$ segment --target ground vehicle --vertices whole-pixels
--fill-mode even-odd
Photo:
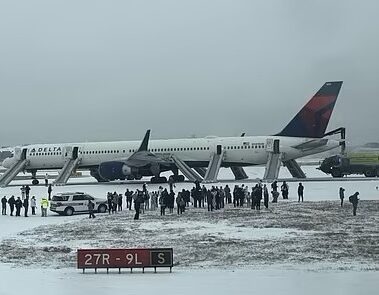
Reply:
[[[86,193],[80,192],[67,192],[65,193],[60,193],[53,195],[52,199],[50,203],[50,210],[57,213],[61,215],[65,215],[69,216],[75,213],[81,213],[88,212],[88,201],[91,200],[95,205],[95,211],[99,213],[105,213],[107,210],[107,201],[103,199],[95,198]]]
[[[344,175],[355,174],[363,174],[367,177],[374,177],[379,176],[379,151],[367,151],[363,152],[352,152],[345,155],[337,155],[324,159],[319,168],[317,168],[325,173],[330,174],[334,177],[343,177]]]

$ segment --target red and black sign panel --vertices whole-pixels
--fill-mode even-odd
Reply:
[[[173,267],[173,248],[154,248],[152,249],[79,249],[77,253],[77,263],[79,269],[92,268],[135,268],[158,267]]]

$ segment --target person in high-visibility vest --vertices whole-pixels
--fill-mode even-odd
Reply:
[[[47,210],[49,205],[49,201],[46,198],[42,198],[41,201],[41,207],[42,217],[47,217]]]

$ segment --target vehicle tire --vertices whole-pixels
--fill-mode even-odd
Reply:
[[[39,183],[40,182],[36,179],[33,179],[32,181],[32,185],[38,185]]]
[[[365,177],[374,177],[376,176],[376,172],[374,170],[368,169],[370,170],[366,170],[364,173]]]
[[[335,178],[339,178],[343,176],[340,170],[341,169],[333,169],[331,173],[331,175]]]
[[[169,177],[169,181],[176,182],[184,182],[185,179],[183,175],[172,175]]]
[[[98,210],[98,213],[106,213],[107,209],[107,206],[103,204],[99,205],[97,212]]]
[[[70,216],[73,215],[74,211],[75,210],[71,207],[67,207],[64,211],[64,213],[66,216]]]
[[[177,181],[180,182],[184,182],[185,181],[185,177],[182,175],[178,175]]]
[[[167,178],[165,177],[159,177],[158,180],[159,178],[159,183],[167,183]]]

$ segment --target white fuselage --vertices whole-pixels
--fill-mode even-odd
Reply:
[[[279,139],[280,143],[280,151],[283,155],[284,160],[290,160],[325,151],[339,146],[339,141],[334,140],[270,136],[250,136],[246,137],[214,137],[183,139],[149,140],[149,151],[162,158],[166,158],[170,155],[175,155],[190,166],[207,166],[212,156],[221,147],[223,151],[223,160],[221,166],[225,167],[234,166],[244,166],[266,164],[268,157],[268,148],[267,143],[271,140]],[[51,169],[60,169],[71,156],[73,148],[77,146],[78,156],[81,160],[78,168],[88,168],[98,166],[101,162],[111,161],[124,160],[131,156],[140,146],[141,141],[119,141],[117,142],[100,142],[78,143],[50,144],[38,144],[25,146],[21,149],[27,149],[26,156],[29,164],[24,168],[28,170]],[[18,159],[14,157],[4,160],[3,166],[8,168]],[[313,148],[299,148],[299,145],[305,145],[310,142],[316,143]],[[317,143],[322,141],[325,143],[318,145]]]

